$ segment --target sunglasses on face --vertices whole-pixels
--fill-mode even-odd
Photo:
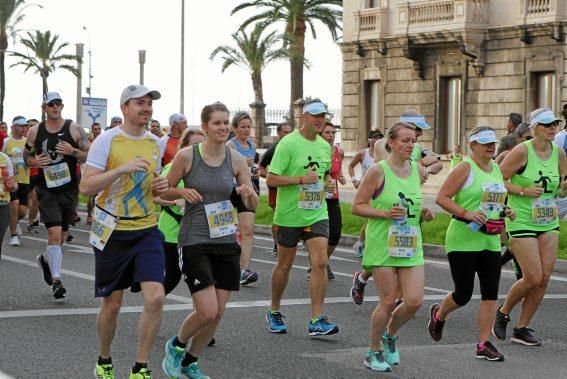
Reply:
[[[559,123],[559,122],[555,121],[557,122],[548,123],[548,124],[541,123],[539,124],[545,128],[556,127],[557,127]]]
[[[47,106],[51,108],[57,106],[62,106],[62,102],[60,101],[53,101],[47,104]]]
[[[524,136],[523,138],[526,140],[530,140],[534,138],[533,136]]]

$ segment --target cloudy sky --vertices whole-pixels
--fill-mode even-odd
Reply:
[[[180,77],[180,46],[181,0],[175,0],[101,0],[97,1],[75,0],[35,0],[44,8],[30,7],[25,10],[26,17],[19,27],[24,30],[48,30],[60,36],[60,41],[69,42],[68,53],[75,54],[75,43],[85,43],[85,51],[92,50],[92,97],[108,98],[108,117],[119,113],[119,97],[123,87],[139,81],[138,50],[146,49],[145,84],[160,91],[163,97],[154,104],[154,117],[166,124],[169,115],[179,111]],[[231,35],[243,19],[252,14],[253,10],[245,10],[231,18],[230,12],[241,0],[186,0],[185,71],[185,112],[191,124],[198,124],[200,111],[203,105],[219,100],[233,108],[241,108],[253,101],[253,92],[249,76],[244,70],[234,67],[221,74],[221,60],[209,61],[210,52],[217,46],[232,43]],[[314,40],[309,36],[306,43],[307,57],[311,63],[311,69],[305,72],[304,94],[323,98],[331,108],[340,107],[341,77],[341,56],[339,48],[332,40],[326,28],[319,24],[318,38]],[[7,68],[16,61],[14,57],[6,57],[7,79],[4,118],[10,120],[19,113],[29,118],[39,118],[41,101],[41,77],[31,72],[24,74],[21,67]],[[264,71],[264,97],[268,108],[287,108],[289,95],[289,63],[276,61]],[[48,79],[49,90],[60,92],[64,100],[66,117],[74,119],[76,114],[76,79],[70,72],[59,71]],[[85,56],[83,90],[83,96],[86,96],[88,60]],[[9,50],[26,52],[22,44],[10,42]]]

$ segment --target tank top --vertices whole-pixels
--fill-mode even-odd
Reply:
[[[59,141],[64,141],[69,143],[75,148],[79,147],[71,136],[70,127],[72,120],[67,119],[60,131],[54,133],[48,132],[45,126],[45,122],[41,122],[38,126],[38,130],[34,146],[36,153],[39,154],[45,153],[50,156],[51,162],[48,168],[38,168],[38,187],[55,192],[62,192],[71,189],[77,189],[78,185],[76,171],[77,159],[70,155],[64,155],[56,153],[56,146]],[[45,180],[49,177],[49,183]]]
[[[248,142],[247,140],[248,148],[246,150],[241,146],[236,137],[235,137],[230,140],[235,144],[236,150],[240,153],[246,158],[254,158],[255,154],[255,150],[256,150],[249,140]]]
[[[487,185],[498,185],[503,191],[504,187],[504,181],[499,166],[495,162],[491,162],[492,170],[490,173],[486,172],[479,167],[474,160],[465,157],[463,161],[471,166],[471,172],[473,179],[469,186],[460,189],[454,197],[454,201],[460,206],[469,211],[477,211],[481,209],[481,202],[483,198],[483,193],[488,189]],[[446,252],[458,251],[463,252],[476,252],[485,250],[492,251],[500,251],[500,235],[490,235],[480,232],[474,232],[469,229],[467,223],[452,218],[446,232],[445,247]],[[493,219],[499,218],[497,213],[488,214],[488,218]]]
[[[510,182],[521,187],[530,187],[537,184],[544,188],[544,192],[540,197],[536,199],[516,194],[510,194],[508,204],[516,213],[516,218],[514,221],[506,220],[507,232],[522,230],[537,231],[548,231],[559,227],[559,220],[555,203],[555,199],[560,182],[559,173],[559,151],[556,144],[551,143],[552,149],[551,155],[549,159],[545,160],[540,159],[534,150],[531,139],[522,143],[527,147],[527,162],[523,173],[517,173],[511,177]]]
[[[223,201],[230,201],[230,195],[232,191],[234,174],[232,166],[230,149],[225,147],[226,158],[218,167],[210,166],[203,160],[199,149],[199,145],[193,145],[193,159],[191,167],[187,174],[183,179],[184,187],[195,189],[203,198],[203,202],[198,204],[191,204],[186,202],[184,215],[180,225],[178,243],[180,247],[199,244],[223,244],[236,242],[236,235],[234,234],[217,238],[211,238],[205,209],[205,204],[211,204]]]
[[[333,146],[333,155],[332,157],[330,175],[331,179],[335,181],[335,190],[333,194],[327,199],[339,199],[338,181],[342,163],[340,156],[340,150],[338,146]]]
[[[373,267],[410,267],[424,264],[420,223],[423,198],[421,191],[419,171],[417,163],[410,161],[411,168],[410,175],[406,178],[399,178],[385,160],[379,162],[384,172],[384,183],[382,191],[378,196],[370,201],[371,206],[376,209],[385,210],[389,209],[395,204],[400,204],[400,192],[404,196],[408,204],[407,226],[411,227],[416,236],[416,249],[414,257],[391,257],[388,252],[390,241],[389,234],[390,228],[393,224],[393,220],[381,218],[377,219],[369,219],[366,228],[366,246],[362,264],[365,269],[369,269]]]
[[[364,157],[361,163],[361,174],[362,172],[361,178],[365,176],[366,171],[375,163],[374,158],[370,156],[369,151],[369,147],[365,149]]]

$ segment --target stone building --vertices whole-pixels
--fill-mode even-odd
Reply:
[[[348,151],[355,151],[366,145],[366,134],[369,129],[377,127],[383,130],[397,119],[400,113],[409,108],[415,108],[424,114],[433,128],[422,136],[425,145],[442,154],[451,151],[456,144],[464,145],[467,132],[477,125],[489,125],[497,128],[499,135],[504,135],[506,122],[511,111],[529,116],[530,111],[544,105],[558,111],[567,100],[566,76],[567,64],[567,0],[344,0],[344,35],[341,47],[343,59],[342,118],[342,145]]]

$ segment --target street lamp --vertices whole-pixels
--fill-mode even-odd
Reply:
[[[184,57],[185,59],[184,52],[184,46],[185,24],[185,0],[181,0],[181,64],[180,87],[180,113],[183,114],[184,112]]]
[[[139,81],[142,86],[144,83],[144,65],[146,61],[146,50],[139,50],[139,55],[140,75],[140,79]]]
[[[86,88],[86,92],[90,99],[92,92],[92,77],[93,79],[92,70],[92,52],[90,34],[86,26],[83,26],[83,30],[86,31],[88,39],[88,53],[87,51],[88,57],[88,87]]]
[[[76,46],[77,70],[77,90],[76,94],[77,98],[76,113],[76,123],[80,123],[81,114],[82,112],[82,95],[81,97],[82,91],[82,61],[84,54],[84,43],[77,43]]]

